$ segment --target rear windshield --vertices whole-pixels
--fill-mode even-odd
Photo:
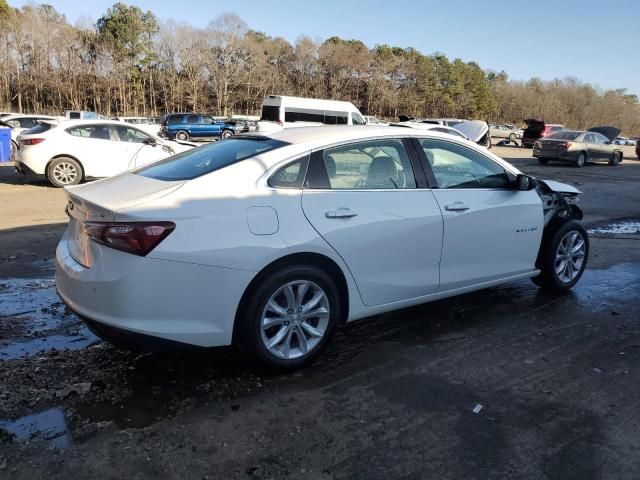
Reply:
[[[286,142],[265,137],[234,136],[228,139],[219,141],[205,146],[192,149],[135,171],[134,173],[146,177],[167,181],[190,180],[223,168],[230,165],[271,150],[287,145]]]
[[[264,105],[262,108],[261,120],[266,121],[270,121],[277,122],[281,119],[279,117],[280,115],[280,111],[278,106],[268,106]]]
[[[546,137],[546,138],[551,139],[572,140],[576,139],[580,134],[580,132],[568,131],[558,131],[554,133]]]

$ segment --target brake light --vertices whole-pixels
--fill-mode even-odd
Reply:
[[[35,145],[43,142],[44,140],[45,142],[45,138],[31,138],[29,139],[21,139],[21,143],[24,145]]]
[[[114,249],[140,256],[145,256],[150,252],[176,228],[174,222],[142,222],[108,223],[89,222],[84,225],[84,232],[94,241],[101,244]]]
[[[560,144],[560,148],[563,149],[568,149],[572,146],[572,142],[564,142]]]

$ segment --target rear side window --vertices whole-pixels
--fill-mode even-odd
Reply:
[[[235,136],[230,138],[184,152],[135,171],[139,175],[160,180],[169,181],[190,180],[268,151],[288,145],[288,143],[266,137]]]
[[[270,177],[268,182],[269,186],[276,188],[302,188],[306,172],[308,161],[308,156],[304,156],[304,157],[294,161],[282,167],[278,170]]]
[[[23,133],[28,134],[36,134],[43,133],[49,130],[53,127],[53,125],[48,123],[41,123]]]
[[[388,189],[407,189],[416,188],[415,177],[406,150],[401,139],[385,139],[383,140],[370,140],[327,149],[313,153],[307,177],[306,187],[313,189],[355,190]]]
[[[280,119],[280,107],[276,106],[266,106],[265,104],[262,108],[261,120],[268,121],[278,122]]]
[[[95,139],[106,140],[110,140],[110,136],[109,132],[108,125],[82,125],[75,127],[70,128],[66,130],[70,135],[78,137]]]
[[[325,117],[324,112],[320,110],[316,110],[293,108],[285,108],[285,122],[306,122],[325,123]]]

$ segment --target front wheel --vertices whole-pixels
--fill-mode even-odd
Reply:
[[[543,289],[557,291],[563,291],[571,289],[580,279],[586,266],[589,252],[589,241],[587,233],[578,220],[564,220],[558,219],[553,221],[545,229],[536,265],[542,273],[531,280]]]
[[[59,157],[52,161],[47,168],[46,173],[47,178],[52,185],[58,188],[78,184],[82,179],[82,169],[79,163],[75,159],[67,157]]]
[[[240,343],[258,363],[271,368],[291,370],[302,367],[314,361],[326,347],[334,334],[341,315],[339,293],[333,280],[327,273],[313,266],[291,266],[275,272],[262,281],[251,296],[246,308],[238,319],[239,323]]]
[[[231,137],[233,134],[233,132],[229,130],[223,130],[221,134],[221,139],[225,139]]]
[[[622,153],[620,152],[613,152],[612,156],[608,163],[612,166],[616,166],[621,162],[622,158]]]

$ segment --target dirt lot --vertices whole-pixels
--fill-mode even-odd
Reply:
[[[310,368],[292,375],[273,375],[251,367],[232,349],[195,350],[158,354],[123,353],[95,339],[56,299],[51,258],[65,221],[63,192],[40,185],[24,185],[8,166],[0,168],[0,478],[131,478],[380,479],[399,478],[470,479],[640,479],[640,236],[631,222],[640,222],[640,164],[629,149],[620,166],[589,165],[581,169],[559,164],[540,166],[528,150],[501,146],[493,150],[529,174],[574,184],[584,192],[585,223],[592,229],[622,222],[629,229],[592,234],[590,266],[578,286],[567,295],[546,295],[524,281],[352,324],[343,328],[324,357]]]

